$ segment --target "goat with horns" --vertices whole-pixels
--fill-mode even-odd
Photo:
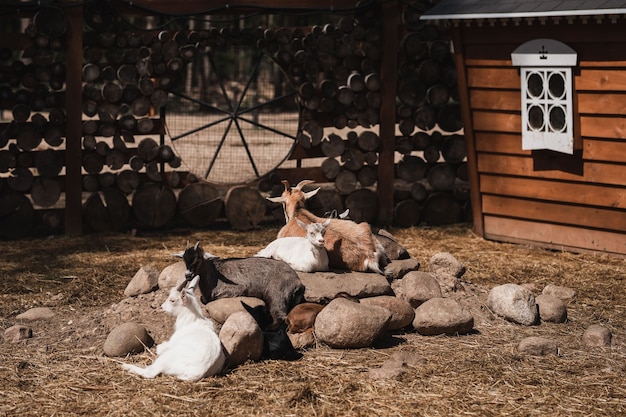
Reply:
[[[370,225],[364,222],[358,224],[351,220],[332,218],[325,229],[324,244],[328,254],[330,268],[364,272],[369,271],[381,273],[388,261],[383,247],[373,235]],[[295,187],[291,187],[287,181],[282,181],[285,189],[280,197],[267,197],[271,202],[282,203],[286,220],[286,224],[279,230],[278,237],[304,236],[306,231],[297,223],[297,219],[306,224],[313,223],[324,223],[327,219],[316,216],[305,208],[305,201],[311,198],[319,191],[319,187],[311,191],[305,192],[301,188],[314,182],[310,180],[302,180]]]

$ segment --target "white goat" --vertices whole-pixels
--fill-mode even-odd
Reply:
[[[298,219],[296,219],[298,225],[306,231],[306,237],[285,237],[279,238],[273,241],[255,255],[257,257],[273,258],[287,262],[294,270],[305,272],[326,271],[329,267],[329,261],[328,254],[324,246],[325,242],[324,236],[326,229],[331,219],[328,219],[322,223],[317,222],[306,224]]]
[[[160,374],[176,376],[179,380],[196,381],[206,376],[216,375],[222,371],[226,358],[219,338],[215,331],[212,321],[203,315],[201,306],[193,292],[200,276],[196,276],[187,289],[172,288],[168,298],[161,306],[164,311],[176,317],[174,332],[169,340],[158,345],[156,349],[157,357],[152,364],[144,368],[129,364],[122,364],[123,368],[146,378],[153,378]]]

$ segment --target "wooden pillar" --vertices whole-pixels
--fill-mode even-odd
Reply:
[[[467,163],[470,186],[470,197],[472,206],[473,226],[474,232],[478,235],[484,237],[484,227],[482,211],[482,203],[480,191],[479,178],[477,163],[476,146],[471,114],[469,91],[466,72],[463,39],[460,26],[453,29],[453,40],[455,61],[457,72],[458,87],[464,130],[464,134],[466,143]]]
[[[66,0],[68,7],[64,7],[68,24],[66,35],[67,39],[66,60],[66,144],[65,163],[66,167],[65,202],[65,234],[70,235],[82,235],[82,187],[81,168],[82,162],[81,143],[82,121],[82,100],[83,14],[82,1]]]
[[[381,142],[378,165],[378,176],[377,191],[379,207],[377,223],[382,226],[392,225],[393,220],[393,188],[395,172],[394,166],[396,111],[397,80],[398,74],[397,62],[398,56],[398,30],[400,23],[399,1],[381,1],[383,24],[383,46],[381,70],[381,101],[379,134]]]

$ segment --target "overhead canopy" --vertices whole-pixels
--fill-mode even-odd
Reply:
[[[559,16],[563,17],[570,16],[586,16],[626,14],[626,1],[620,0],[588,0],[566,1],[544,0],[442,0],[422,15],[421,20],[453,20],[478,19],[518,18]]]

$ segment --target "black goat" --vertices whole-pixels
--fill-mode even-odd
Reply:
[[[254,257],[248,258],[231,258],[221,259],[204,251],[198,243],[190,248],[188,244],[184,252],[174,255],[183,259],[186,265],[186,270],[185,274],[186,282],[192,280],[196,275],[200,276],[198,287],[201,293],[201,301],[205,304],[213,299],[243,296],[257,297],[264,301],[271,315],[272,321],[268,328],[277,329],[283,324],[288,312],[296,305],[304,301],[304,288],[296,272],[285,262],[278,260]],[[181,288],[186,284],[182,283]]]
[[[294,348],[286,332],[286,324],[281,324],[277,330],[267,330],[272,320],[265,306],[261,306],[251,307],[242,301],[241,304],[257,322],[263,331],[263,349],[261,358],[265,359],[280,360],[287,360],[291,361],[300,359],[303,355]]]

